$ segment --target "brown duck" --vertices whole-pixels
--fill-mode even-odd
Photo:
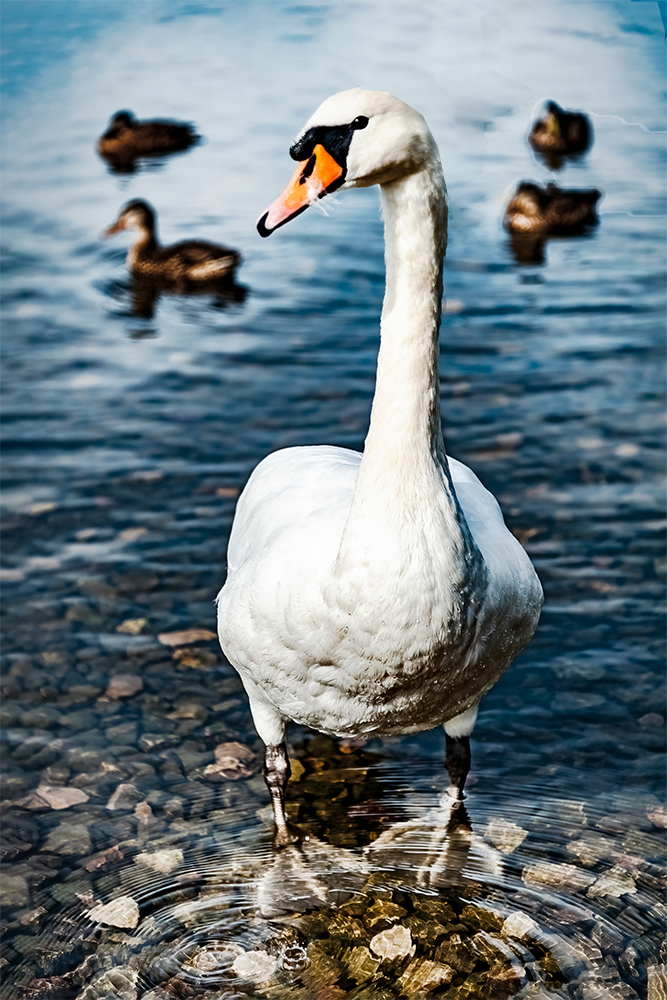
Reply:
[[[241,261],[240,253],[219,245],[200,240],[190,240],[163,247],[157,241],[155,212],[149,204],[142,200],[132,200],[123,207],[116,222],[106,230],[105,236],[108,237],[124,229],[135,228],[138,232],[138,237],[128,253],[127,266],[133,274],[180,286],[196,283],[214,282],[230,276]]]
[[[543,188],[531,182],[521,182],[507,207],[504,220],[505,227],[512,233],[536,235],[576,235],[597,224],[596,205],[602,194],[598,189],[580,190],[565,190],[552,183]]]
[[[566,111],[551,101],[547,103],[545,116],[535,122],[528,137],[528,141],[535,151],[542,155],[549,165],[556,168],[560,166],[564,157],[582,154],[589,148],[592,140],[592,128],[588,116],[581,112]]]
[[[201,139],[190,124],[161,119],[140,121],[130,111],[120,111],[113,116],[106,131],[98,140],[98,151],[117,172],[133,172],[137,159],[144,157],[157,157],[185,150]]]

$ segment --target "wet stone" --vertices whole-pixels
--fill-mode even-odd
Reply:
[[[64,855],[74,855],[85,856],[91,853],[92,845],[87,826],[80,824],[68,822],[62,822],[49,833],[43,849]]]
[[[380,959],[373,957],[368,948],[362,945],[356,947],[346,949],[341,956],[342,960],[346,967],[348,975],[357,983],[363,983],[374,975],[380,965]]]
[[[145,852],[136,856],[134,860],[136,864],[142,865],[150,868],[155,871],[167,874],[183,862],[183,852],[178,848],[173,848],[169,849],[165,849],[151,853]]]
[[[414,960],[410,964],[399,979],[397,985],[408,997],[424,992],[431,991],[450,982],[454,977],[454,970],[448,966],[441,963],[419,958]]]
[[[265,951],[258,950],[245,952],[237,956],[231,968],[233,973],[243,979],[252,983],[259,984],[268,982],[273,976],[277,968],[277,960]]]
[[[370,950],[384,962],[393,962],[414,955],[416,948],[409,929],[401,925],[395,925],[380,932],[373,937],[370,942]]]
[[[490,819],[485,832],[487,837],[493,844],[497,848],[504,853],[511,853],[522,844],[529,832],[512,822],[499,817]]]
[[[600,875],[588,890],[587,895],[590,897],[601,897],[608,896],[619,897],[625,894],[633,894],[637,892],[636,883],[632,876],[624,869],[620,867],[615,867]]]
[[[369,930],[378,931],[389,927],[407,915],[407,911],[402,907],[388,900],[378,899],[367,909],[364,918],[364,922]]]
[[[120,783],[115,790],[109,799],[106,805],[107,809],[112,811],[133,809],[137,803],[143,799],[143,795],[133,783]]]
[[[522,876],[525,883],[529,886],[535,888],[541,888],[548,887],[560,890],[581,891],[591,885],[595,880],[595,876],[584,872],[572,865],[564,864],[555,864],[547,862],[541,862],[537,864],[526,866],[523,871]]]
[[[517,911],[508,915],[503,923],[501,931],[504,937],[519,939],[535,937],[540,931],[539,924],[527,914],[521,911]]]
[[[143,689],[144,685],[143,679],[137,675],[131,674],[117,674],[110,678],[106,691],[106,696],[112,699],[129,698]]]
[[[88,917],[94,921],[109,926],[121,928],[135,928],[139,921],[139,906],[131,896],[124,895],[106,904],[99,904],[88,912]]]
[[[7,908],[26,906],[30,903],[30,891],[26,880],[23,876],[3,874],[0,880],[0,907]]]

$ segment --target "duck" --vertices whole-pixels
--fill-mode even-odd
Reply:
[[[481,700],[535,633],[543,600],[542,588],[527,553],[505,525],[497,501],[469,468],[446,454],[441,425],[438,350],[447,226],[446,190],[437,146],[422,115],[391,94],[354,88],[329,97],[310,118],[289,149],[297,165],[289,185],[256,223],[265,238],[331,193],[379,185],[384,220],[386,277],[375,390],[363,453],[331,445],[286,448],[267,455],[253,471],[239,499],[228,544],[227,577],[217,599],[218,632],[222,650],[243,681],[256,730],[264,744],[264,775],[274,810],[274,845],[279,849],[299,839],[285,816],[285,788],[291,770],[285,740],[290,721],[339,738],[364,740],[445,726],[445,760],[451,797],[461,803],[471,762],[470,739]]]
[[[161,156],[186,150],[199,141],[200,137],[191,124],[161,119],[139,121],[131,111],[123,110],[113,115],[105,132],[98,140],[97,147],[100,154],[118,172],[131,172],[135,169],[137,158]]]
[[[598,221],[596,207],[602,193],[596,189],[579,190],[563,189],[552,183],[542,187],[532,182],[521,181],[507,206],[503,224],[510,232],[525,235],[577,235],[596,225]]]
[[[229,278],[241,261],[241,255],[237,252],[220,245],[201,240],[187,240],[165,247],[159,244],[156,234],[156,214],[151,205],[142,199],[134,199],[123,206],[116,221],[104,232],[106,238],[126,229],[135,229],[139,233],[127,256],[127,266],[133,275],[175,285],[184,289],[190,285],[215,281]]]
[[[546,114],[534,123],[527,139],[534,150],[544,158],[552,168],[557,169],[562,165],[564,157],[583,154],[590,147],[592,140],[592,127],[588,116],[582,112],[563,110],[554,100],[546,103]]]

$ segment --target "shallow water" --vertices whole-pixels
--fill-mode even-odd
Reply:
[[[289,4],[31,2],[4,2],[4,402],[3,959],[7,997],[277,997],[327,1000],[395,997],[661,997],[664,984],[663,584],[664,32],[657,3]],[[236,497],[257,460],[280,446],[325,442],[362,448],[372,395],[384,274],[377,192],[344,193],[262,242],[253,223],[291,175],[288,144],[326,94],[356,84],[393,91],[425,113],[440,147],[451,200],[441,367],[447,450],[473,468],[501,502],[508,525],[527,547],[544,585],[547,601],[536,639],[484,701],[473,739],[473,765],[465,814],[442,800],[444,735],[438,731],[355,747],[293,728],[289,812],[304,836],[303,848],[275,855],[256,738],[240,682],[211,637],[169,645],[157,636],[192,628],[215,630],[212,600],[224,579],[226,543]],[[591,113],[596,141],[587,156],[558,173],[562,185],[603,189],[599,227],[587,238],[551,240],[542,265],[517,265],[501,223],[504,202],[518,180],[550,178],[524,141],[528,126],[545,97]],[[232,294],[166,295],[140,309],[124,266],[126,242],[98,240],[124,201],[138,196],[154,203],[165,243],[196,235],[238,248],[245,258]],[[109,173],[93,147],[113,111],[193,120],[206,141],[192,150],[124,177]],[[143,687],[119,687],[114,675],[141,677]],[[218,744],[233,762],[215,771]],[[389,938],[399,951],[379,961]]]

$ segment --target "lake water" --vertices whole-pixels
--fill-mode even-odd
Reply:
[[[184,997],[387,1000],[392,997],[657,998],[665,995],[664,722],[664,371],[665,160],[664,27],[658,2],[340,2],[332,4],[3,0],[4,138],[4,409],[3,952],[5,996],[150,1000]],[[254,223],[292,174],[289,144],[321,99],[353,85],[392,91],[425,114],[440,148],[451,204],[441,351],[442,409],[448,451],[470,465],[500,500],[508,525],[527,547],[545,588],[546,603],[536,639],[481,704],[465,815],[452,814],[444,801],[443,732],[345,746],[293,726],[289,812],[304,834],[303,849],[272,852],[270,812],[246,696],[212,638],[167,645],[157,636],[189,629],[215,630],[213,599],[224,579],[226,545],[237,495],[255,464],[271,450],[295,444],[363,445],[373,391],[384,275],[382,227],[374,189],[332,197],[263,242]],[[542,264],[517,265],[502,226],[503,207],[518,181],[554,178],[526,145],[526,131],[546,98],[591,114],[593,149],[557,174],[563,187],[601,188],[600,225],[588,237],[551,240]],[[128,241],[99,239],[124,202],[138,196],[155,205],[163,242],[198,236],[237,248],[245,257],[232,295],[164,295],[138,310],[124,262]],[[120,108],[193,122],[205,140],[187,153],[113,175],[95,152],[95,140]]]

